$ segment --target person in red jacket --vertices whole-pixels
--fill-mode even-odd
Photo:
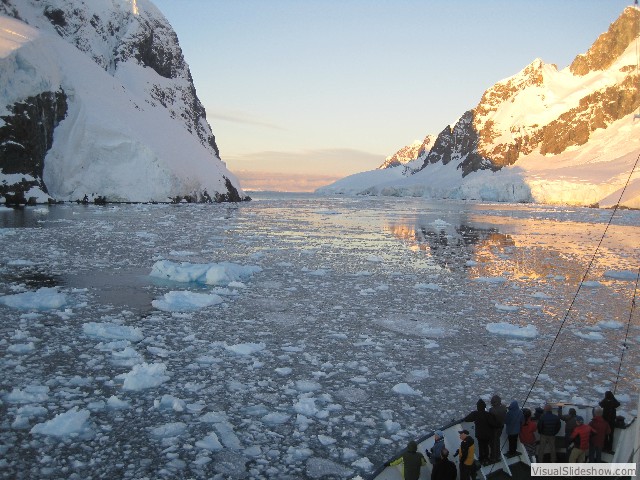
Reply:
[[[592,436],[589,451],[589,462],[601,462],[601,456],[605,443],[606,436],[611,433],[611,428],[608,422],[603,417],[603,409],[599,407],[594,409],[594,417],[589,424],[596,433]]]
[[[537,422],[532,417],[531,409],[525,408],[522,411],[525,419],[520,431],[519,436],[521,442],[525,448],[531,460],[535,454],[536,446]]]
[[[585,460],[586,454],[589,450],[590,439],[591,433],[596,431],[590,426],[584,424],[584,420],[582,416],[576,416],[576,422],[577,424],[572,433],[571,438],[576,444],[576,445],[571,452],[569,458],[569,463],[583,463]]]

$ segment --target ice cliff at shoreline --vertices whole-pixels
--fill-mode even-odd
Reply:
[[[110,201],[239,201],[246,197],[238,182],[223,163],[174,31],[162,14],[149,0],[93,0],[89,2],[74,0],[4,0],[0,4],[0,202],[64,200],[103,199]]]
[[[637,48],[640,18],[640,10],[629,6],[606,32],[600,36],[586,54],[578,55],[570,66],[562,70],[537,59],[517,74],[498,83],[487,90],[476,107],[464,113],[454,125],[445,127],[434,140],[430,136],[402,149],[385,161],[378,170],[356,174],[319,189],[318,193],[409,196],[495,201],[610,206],[617,204],[625,184],[640,152],[640,120],[633,117],[640,106]],[[635,171],[620,205],[640,209],[640,172]]]

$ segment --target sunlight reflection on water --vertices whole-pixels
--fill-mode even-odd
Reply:
[[[199,449],[192,447],[212,429],[189,412],[159,411],[153,403],[166,394],[223,414],[244,447],[256,448],[284,478],[307,478],[304,468],[318,463],[290,457],[291,450],[308,452],[312,459],[326,458],[350,468],[340,453],[349,448],[375,462],[406,444],[406,439],[438,426],[474,407],[477,397],[501,392],[504,398],[523,398],[565,315],[608,221],[609,211],[542,206],[435,202],[412,198],[325,197],[251,193],[255,201],[238,205],[61,205],[0,212],[0,295],[58,285],[73,301],[66,312],[25,313],[0,306],[5,321],[0,326],[4,390],[49,382],[51,413],[61,410],[68,395],[81,407],[118,395],[133,407],[116,412],[92,412],[92,421],[107,434],[95,447],[104,458],[98,473],[108,477],[110,464],[122,462],[131,478],[157,477],[159,468],[171,469],[164,456],[169,445],[189,466],[174,475],[214,476],[216,460],[198,467]],[[544,377],[533,391],[533,402],[577,396],[593,400],[612,384],[628,317],[633,281],[605,274],[636,270],[639,254],[640,212],[618,212],[577,300]],[[148,275],[157,260],[194,263],[233,262],[262,268],[221,305],[190,312],[158,312],[150,302],[173,290],[207,291],[208,286],[158,281]],[[98,340],[83,334],[83,323],[108,321],[141,329],[146,339],[117,354],[124,357],[115,362],[110,351],[97,349]],[[156,390],[124,393],[115,379],[141,360],[166,362],[171,379]],[[18,406],[5,403],[7,423],[0,440],[17,448],[6,450],[8,462],[27,462],[19,453],[35,441],[26,430],[11,429]],[[634,317],[620,392],[632,394],[638,377],[640,329]],[[179,441],[149,440],[147,432],[179,417],[187,426]],[[535,326],[539,334],[531,339],[489,333],[486,326],[503,322],[516,327]],[[313,400],[321,412],[299,425],[293,406]],[[229,355],[223,345],[264,344],[264,350],[248,356]],[[23,355],[11,354],[7,347],[23,338],[34,338],[34,351]],[[249,411],[292,420],[267,426]],[[392,388],[403,381],[423,396],[399,395]],[[55,442],[38,442],[44,455],[59,455]],[[90,462],[91,448],[74,451],[80,461]],[[300,385],[319,387],[319,392],[299,391]],[[390,419],[402,427],[388,432]],[[23,471],[39,468],[36,459]]]

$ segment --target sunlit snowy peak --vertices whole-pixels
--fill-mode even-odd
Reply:
[[[358,173],[319,190],[324,193],[419,196],[476,200],[610,206],[619,204],[640,209],[640,171],[629,177],[640,150],[640,119],[634,118],[640,109],[638,44],[640,31],[640,10],[629,6],[606,32],[599,37],[586,54],[578,55],[570,66],[560,70],[538,58],[514,76],[497,83],[487,90],[476,107],[464,113],[456,123],[445,127],[427,149],[421,149],[415,144],[403,148],[396,155],[408,152],[410,157],[398,162],[390,156],[382,167],[386,170]],[[622,190],[630,179],[623,198]],[[413,168],[403,167],[411,161]]]

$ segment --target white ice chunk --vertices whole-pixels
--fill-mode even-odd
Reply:
[[[278,425],[286,423],[291,416],[286,414],[277,412],[272,412],[263,416],[261,419],[262,422],[268,425]]]
[[[295,382],[295,388],[300,392],[307,393],[316,391],[321,389],[321,385],[318,382],[310,380],[299,380]]]
[[[7,349],[9,352],[19,354],[27,354],[32,352],[35,350],[35,346],[33,342],[28,342],[30,343],[22,344],[16,344],[10,345]]]
[[[500,304],[496,303],[495,308],[500,311],[510,312],[514,312],[519,310],[519,307],[511,305]]]
[[[218,294],[211,294],[199,293],[188,291],[170,291],[161,298],[152,301],[152,306],[157,309],[168,312],[186,312],[199,310],[206,307],[219,304],[224,301]]]
[[[585,333],[578,331],[574,331],[575,335],[581,338],[588,340],[600,341],[605,339],[604,335],[601,333],[594,331],[592,331]]]
[[[363,457],[363,458],[357,460],[351,463],[351,465],[357,468],[361,469],[365,471],[371,471],[374,469],[374,465],[367,457]]]
[[[183,422],[172,422],[156,427],[150,429],[151,435],[157,438],[164,438],[177,437],[183,434],[187,430],[187,425]]]
[[[25,389],[13,388],[11,393],[4,396],[5,400],[9,403],[23,403],[27,404],[32,403],[40,403],[49,400],[49,386],[44,386],[32,385],[24,388]]]
[[[156,262],[153,266],[150,275],[155,277],[167,279],[179,282],[191,283],[192,282],[210,285],[227,285],[233,282],[239,282],[249,278],[254,274],[263,270],[257,266],[244,266],[227,262],[204,264],[195,264],[186,262],[178,263],[165,260]]]
[[[182,400],[171,395],[163,395],[160,400],[154,400],[154,406],[159,409],[164,410],[172,410],[178,412],[183,412],[186,408],[186,401]]]
[[[38,311],[59,309],[67,305],[67,298],[65,294],[59,293],[56,287],[49,288],[43,287],[34,292],[26,292],[2,296],[0,298],[0,303],[9,307],[23,310]]]
[[[300,398],[293,406],[294,410],[299,414],[309,417],[313,417],[317,414],[319,410],[315,404],[316,398]]]
[[[212,431],[206,436],[201,440],[200,440],[195,443],[196,447],[204,449],[211,451],[221,451],[224,447],[220,442],[216,433]]]
[[[533,325],[529,325],[522,327],[504,322],[499,322],[497,323],[490,323],[486,325],[486,329],[491,333],[522,338],[535,338],[538,334],[537,328]]]
[[[336,443],[336,439],[325,435],[320,434],[317,437],[320,443],[324,446],[332,445],[332,444]]]
[[[620,280],[630,280],[634,281],[637,279],[638,273],[637,271],[627,270],[609,270],[604,272],[603,277],[610,278]]]
[[[500,276],[496,276],[498,277],[479,277],[474,280],[476,281],[486,283],[492,283],[499,284],[507,282],[507,278]]]
[[[166,365],[163,363],[153,363],[151,364],[145,363],[134,366],[132,370],[128,373],[116,376],[117,379],[124,379],[123,388],[125,390],[141,390],[149,388],[154,388],[167,381],[170,377],[166,375]]]
[[[266,345],[263,343],[243,343],[241,344],[229,345],[225,345],[225,349],[236,354],[241,355],[250,355],[261,351],[265,349]]]
[[[345,467],[331,460],[323,458],[313,457],[308,459],[306,466],[306,472],[309,477],[319,479],[324,477],[349,478],[353,474],[353,470]]]
[[[129,402],[119,399],[117,396],[113,395],[107,400],[107,406],[111,409],[118,410],[131,408]]]
[[[74,434],[85,436],[90,436],[92,432],[88,420],[90,416],[89,410],[81,410],[76,406],[66,412],[57,415],[52,419],[43,423],[36,424],[30,431],[33,434],[40,434],[59,437],[65,437]]]
[[[611,320],[609,321],[601,321],[597,323],[598,327],[606,329],[619,329],[623,327],[623,323]]]
[[[140,328],[115,324],[113,323],[103,323],[89,322],[83,324],[83,332],[89,336],[107,340],[127,340],[133,342],[140,342],[144,337]]]
[[[406,383],[399,383],[392,388],[392,391],[398,394],[403,395],[421,395],[423,394],[419,391],[414,389]]]

